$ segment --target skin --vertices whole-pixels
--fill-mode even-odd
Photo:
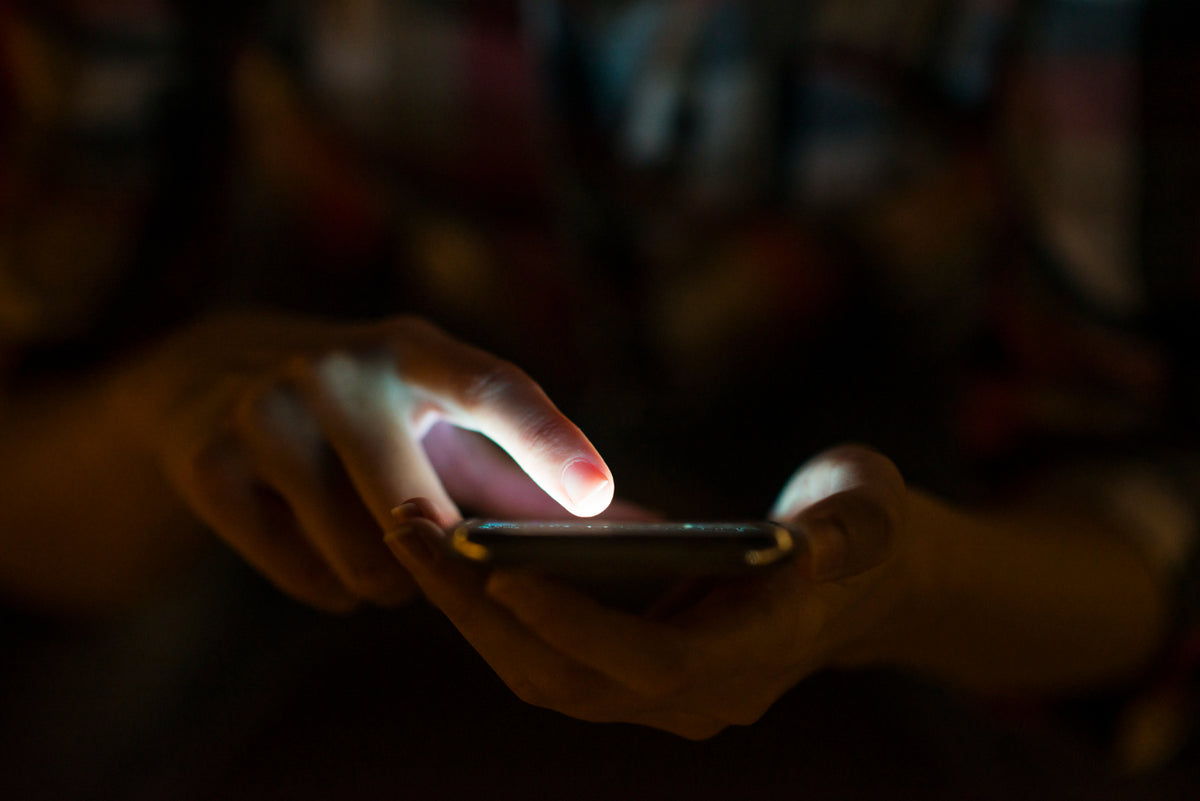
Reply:
[[[756,721],[780,695],[817,667],[839,638],[850,636],[825,625],[835,617],[852,626],[850,604],[870,588],[847,577],[883,561],[896,520],[890,519],[904,485],[891,462],[866,449],[844,449],[840,455],[829,454],[797,475],[783,501],[793,508],[803,508],[809,546],[803,557],[759,580],[730,583],[665,619],[648,619],[608,609],[543,577],[500,570],[483,579],[471,567],[443,558],[436,541],[441,532],[426,518],[432,507],[418,498],[395,511],[399,525],[385,538],[399,560],[408,567],[430,600],[438,605],[521,699],[589,721],[626,721],[657,727],[694,739],[709,737],[731,723],[748,724]],[[857,551],[851,556],[841,524],[844,519],[864,522],[853,534]],[[843,469],[831,467],[835,457]]]
[[[165,565],[184,563],[208,527],[289,595],[320,608],[344,611],[363,601],[392,606],[413,597],[413,582],[380,542],[391,508],[408,496],[427,497],[431,519],[446,524],[461,517],[455,499],[492,514],[537,515],[552,509],[590,516],[610,505],[613,477],[595,449],[530,378],[512,364],[464,344],[419,319],[401,318],[368,325],[337,325],[306,319],[247,314],[212,319],[184,330],[135,359],[77,382],[9,393],[0,418],[0,533],[0,583],[11,597],[49,609],[84,614],[134,601]]]
[[[430,522],[428,502],[420,498],[400,507],[386,542],[425,592],[522,700],[585,720],[635,722],[694,739],[708,738],[728,726],[753,724],[786,690],[820,668],[889,665],[923,671],[952,685],[991,692],[1068,693],[1129,679],[1156,651],[1165,631],[1167,605],[1155,577],[1118,535],[1086,516],[1054,514],[1034,508],[968,514],[905,486],[892,462],[868,448],[848,445],[818,456],[792,476],[772,515],[807,531],[804,556],[759,580],[722,585],[694,605],[661,619],[640,617],[605,608],[547,578],[504,569],[485,577],[441,556],[439,528]]]
[[[210,529],[289,595],[320,608],[343,612],[363,602],[395,606],[419,591],[444,612],[515,693],[526,701],[586,720],[634,722],[698,739],[753,721],[802,678],[824,668],[884,664],[924,671],[953,685],[997,691],[1071,692],[1129,678],[1155,653],[1166,631],[1167,605],[1160,581],[1112,525],[1083,511],[1018,502],[1003,510],[960,510],[907,485],[891,460],[855,444],[819,455],[792,475],[770,514],[805,531],[801,557],[757,579],[726,583],[682,609],[641,617],[608,609],[545,578],[506,570],[486,576],[440,556],[444,528],[459,518],[460,503],[486,515],[531,517],[637,511],[612,505],[613,477],[590,442],[521,370],[410,317],[357,326],[248,313],[204,321],[119,364],[62,385],[7,390],[0,412],[0,587],[20,602],[68,614],[95,614],[138,601],[155,581],[186,565]]]

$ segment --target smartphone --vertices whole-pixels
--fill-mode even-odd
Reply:
[[[591,520],[546,521],[514,521],[471,519],[452,528],[448,543],[458,556],[480,564],[529,567],[538,570],[610,574],[650,572],[698,575],[742,572],[764,567],[787,558],[795,550],[795,536],[791,528],[769,521],[733,522],[638,522]]]
[[[642,608],[669,589],[688,582],[751,574],[790,559],[797,550],[798,533],[792,528],[772,521],[725,522],[640,522],[589,520],[549,521],[514,521],[471,519],[452,527],[446,543],[457,557],[488,567],[521,567],[560,578],[604,602],[629,609]]]

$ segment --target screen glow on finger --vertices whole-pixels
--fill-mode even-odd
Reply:
[[[572,511],[579,516],[590,517],[600,513],[610,505],[614,495],[613,482],[598,468],[586,459],[576,459],[566,465],[563,470],[562,477],[563,488],[573,507]]]

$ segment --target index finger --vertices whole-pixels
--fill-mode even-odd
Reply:
[[[548,494],[567,510],[579,516],[592,516],[606,509],[615,494],[611,471],[584,434],[552,402],[537,383],[515,365],[459,341],[428,325],[416,339],[419,345],[403,350],[401,368],[407,381],[452,424],[480,432],[494,441]]]

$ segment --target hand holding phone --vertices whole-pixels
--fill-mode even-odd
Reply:
[[[758,719],[778,697],[806,675],[829,665],[859,663],[875,631],[888,638],[895,600],[908,590],[902,568],[880,569],[892,556],[891,541],[899,535],[909,497],[897,468],[883,456],[858,446],[846,446],[814,458],[792,476],[775,508],[792,544],[774,564],[781,569],[750,567],[745,579],[714,576],[694,583],[717,583],[668,608],[678,595],[629,616],[522,570],[500,569],[483,578],[470,564],[496,564],[499,548],[464,532],[457,545],[472,541],[485,548],[475,559],[446,557],[447,540],[453,543],[455,527],[440,530],[428,519],[412,520],[419,508],[395,515],[399,525],[384,540],[420,585],[426,597],[444,613],[522,700],[585,720],[630,722],[670,731],[694,739],[711,736],[730,724],[748,725]],[[656,550],[640,547],[613,562],[622,570]],[[567,542],[564,547],[596,547],[597,541]]]

